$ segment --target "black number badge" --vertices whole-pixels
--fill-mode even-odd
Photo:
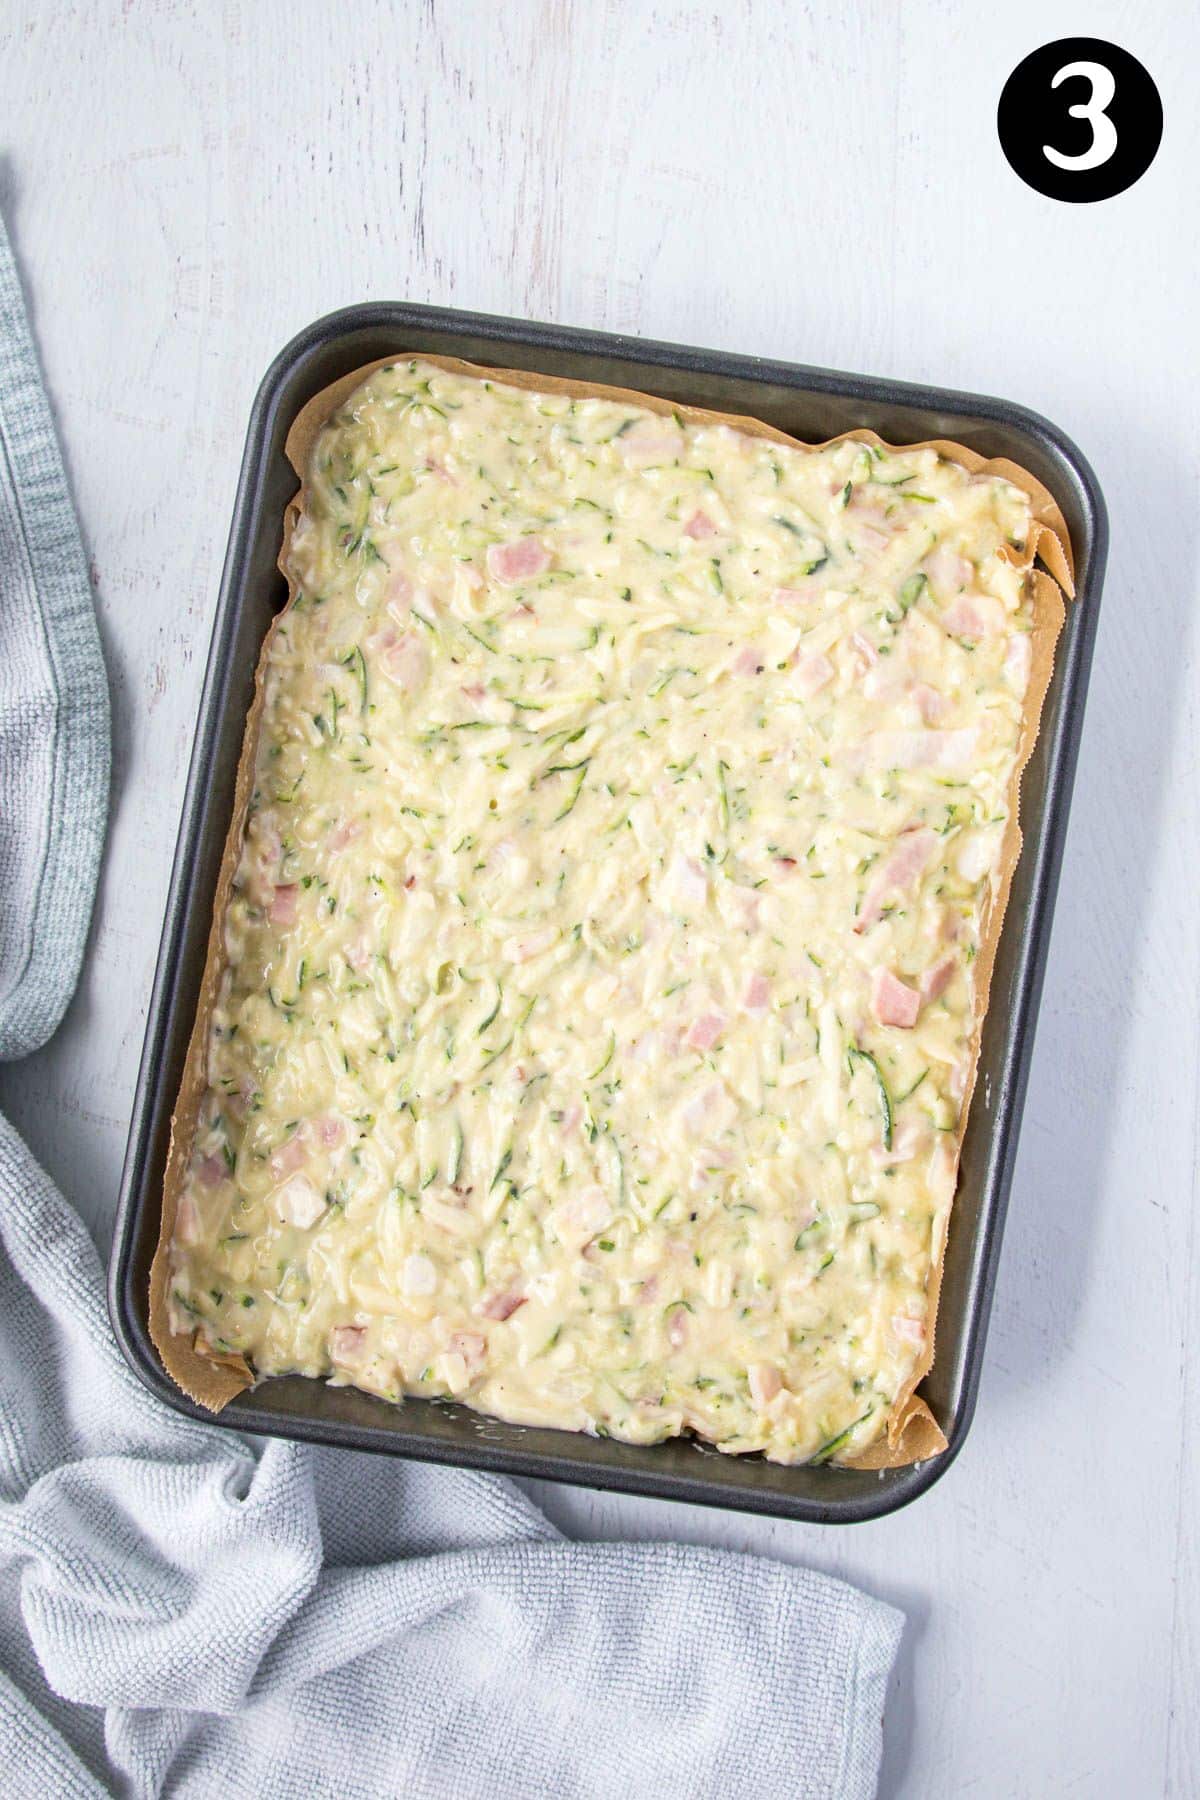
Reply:
[[[1131,187],[1148,170],[1159,148],[1163,127],[1161,99],[1153,79],[1137,59],[1114,44],[1094,38],[1064,38],[1043,46],[1026,57],[1009,76],[998,103],[997,126],[1002,152],[1017,175],[1037,192],[1059,201],[1082,203],[1109,199]]]

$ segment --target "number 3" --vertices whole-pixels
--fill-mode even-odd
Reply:
[[[1066,65],[1057,72],[1050,85],[1053,90],[1072,76],[1083,76],[1090,82],[1090,92],[1086,103],[1073,105],[1067,109],[1070,117],[1087,120],[1092,129],[1092,142],[1086,151],[1073,155],[1064,154],[1050,145],[1042,145],[1043,155],[1059,169],[1067,171],[1084,171],[1098,168],[1109,160],[1117,149],[1118,139],[1116,129],[1105,111],[1115,96],[1116,86],[1114,77],[1105,65],[1088,61],[1078,61]]]

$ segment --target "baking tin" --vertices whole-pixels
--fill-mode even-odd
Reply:
[[[877,1472],[771,1464],[758,1457],[728,1457],[684,1439],[649,1447],[490,1420],[449,1402],[410,1400],[398,1407],[357,1390],[294,1376],[268,1379],[225,1406],[219,1423],[241,1430],[816,1522],[856,1522],[889,1513],[931,1488],[960,1451],[973,1415],[1044,969],[1104,571],[1107,531],[1104,502],[1092,471],[1071,442],[1046,419],[1008,402],[740,356],[520,321],[396,303],[355,306],[315,322],[284,349],[265,376],[251,415],[190,770],[132,1117],[109,1271],[109,1312],[123,1351],[142,1382],[175,1410],[213,1423],[166,1375],[148,1334],[148,1277],[157,1238],[170,1124],[198,999],[215,891],[259,650],[286,588],[277,568],[285,507],[297,487],[283,445],[298,408],[327,384],[376,358],[421,351],[640,390],[681,402],[766,420],[801,440],[821,441],[856,427],[871,427],[892,444],[947,437],[990,457],[1009,456],[1044,483],[1063,509],[1076,559],[1077,597],[1069,604],[1037,745],[1024,773],[1021,802],[1025,838],[999,947],[945,1260],[938,1321],[936,1361],[920,1388],[948,1439],[948,1451],[924,1464]]]

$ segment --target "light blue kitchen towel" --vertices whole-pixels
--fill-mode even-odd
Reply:
[[[254,1442],[184,1419],[153,1399],[126,1367],[106,1321],[100,1264],[81,1222],[0,1116],[0,1788],[6,1796],[160,1795],[515,1800],[694,1796],[854,1800],[876,1791],[885,1690],[902,1626],[899,1613],[830,1578],[746,1556],[660,1544],[576,1544],[565,1540],[510,1482],[281,1442]],[[10,256],[0,226],[0,1056],[22,1056],[53,1032],[77,979],[107,805],[107,705],[87,577]]]

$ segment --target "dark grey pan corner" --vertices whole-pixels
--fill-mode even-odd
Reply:
[[[220,1422],[243,1430],[818,1522],[861,1522],[897,1509],[932,1486],[962,1446],[974,1410],[1043,974],[1104,571],[1107,529],[1104,502],[1089,466],[1065,435],[1040,416],[1002,401],[673,345],[398,303],[357,306],[317,321],[291,342],[268,371],[252,411],[191,765],[133,1112],[109,1272],[110,1313],[122,1350],[141,1379],[176,1410],[207,1419],[167,1378],[148,1335],[148,1274],[156,1240],[170,1122],[198,997],[215,889],[259,648],[286,590],[276,567],[285,507],[297,484],[283,452],[286,433],[299,407],[330,382],[375,358],[423,351],[648,391],[666,398],[765,419],[801,439],[820,441],[855,427],[871,427],[891,443],[945,437],[1022,464],[1053,492],[1067,521],[1077,564],[1077,598],[1070,605],[1038,741],[1021,790],[1025,838],[998,955],[944,1269],[935,1364],[921,1389],[950,1442],[948,1453],[922,1465],[876,1473],[824,1467],[780,1467],[756,1457],[731,1458],[682,1440],[645,1448],[563,1432],[506,1425],[448,1403],[411,1400],[399,1408],[355,1390],[291,1376],[265,1381],[226,1407]]]

